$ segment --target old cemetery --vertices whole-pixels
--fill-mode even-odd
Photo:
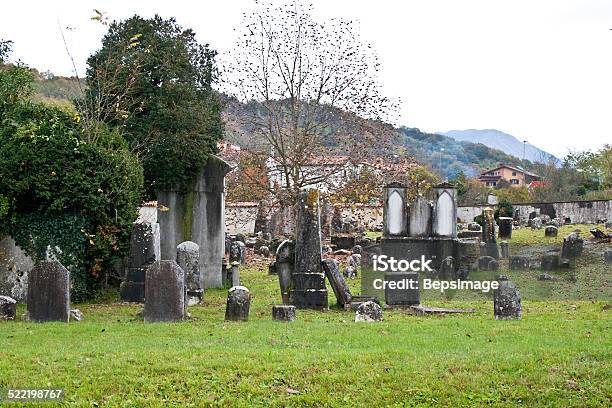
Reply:
[[[258,218],[253,234],[224,234],[223,180],[228,169],[221,160],[208,163],[191,192],[161,191],[155,212],[145,208],[133,226],[129,255],[123,264],[123,282],[100,301],[75,304],[70,299],[70,270],[54,258],[35,263],[20,277],[28,282],[24,290],[5,290],[0,299],[0,387],[22,386],[65,389],[65,405],[164,406],[177,403],[196,406],[263,406],[310,405],[314,406],[524,404],[579,406],[610,404],[609,360],[612,341],[609,335],[612,251],[605,226],[572,225],[534,212],[525,226],[513,218],[495,217],[494,208],[484,208],[479,223],[458,219],[455,188],[447,182],[434,186],[429,195],[408,199],[406,186],[394,182],[384,187],[382,223],[377,231],[346,231],[342,221],[326,213],[317,189],[303,190],[297,200],[292,235],[274,235],[268,211]]]

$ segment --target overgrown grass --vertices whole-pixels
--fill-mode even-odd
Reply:
[[[512,237],[508,242],[512,244],[525,245],[545,245],[562,244],[564,237],[575,231],[580,232],[581,237],[586,238],[592,237],[589,230],[596,227],[604,231],[605,231],[603,224],[569,224],[560,226],[559,228],[557,237],[545,237],[544,227],[539,230],[533,230],[529,227],[523,227],[517,230],[513,230]]]
[[[190,308],[191,320],[173,324],[144,324],[139,314],[141,306],[112,303],[76,305],[85,313],[85,320],[79,323],[58,323],[0,322],[0,387],[57,387],[66,389],[65,405],[80,406],[352,406],[457,406],[480,405],[509,406],[518,404],[546,406],[610,406],[612,391],[610,378],[612,346],[610,334],[610,312],[603,310],[604,302],[524,302],[523,321],[494,321],[491,300],[454,301],[442,300],[435,304],[476,308],[473,315],[416,317],[401,311],[385,311],[383,322],[371,324],[354,323],[354,313],[333,308],[328,312],[298,311],[298,320],[290,324],[271,321],[271,306],[280,301],[277,278],[250,267],[242,272],[244,284],[251,289],[253,296],[249,322],[224,322],[225,290],[207,290],[204,305]],[[359,282],[351,281],[354,290]]]

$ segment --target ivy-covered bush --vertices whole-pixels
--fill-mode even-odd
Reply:
[[[43,259],[49,248],[58,259],[70,267],[73,279],[73,296],[77,301],[92,296],[111,262],[127,253],[131,224],[136,217],[143,186],[143,169],[137,157],[130,152],[125,141],[118,132],[105,126],[82,126],[79,115],[61,109],[30,102],[25,91],[0,87],[0,100],[4,100],[2,92],[21,96],[9,104],[0,105],[0,234],[8,232],[33,259]],[[27,81],[12,81],[5,77],[17,74],[22,78],[26,68],[0,70],[0,84],[19,83],[27,89]]]

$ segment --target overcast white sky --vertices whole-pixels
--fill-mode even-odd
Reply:
[[[475,128],[493,128],[505,131],[561,157],[570,149],[593,149],[612,141],[612,0],[336,0],[332,1],[314,0],[315,14],[320,18],[341,17],[359,20],[363,39],[372,43],[378,52],[382,65],[381,79],[388,95],[403,99],[401,124],[429,131]],[[233,28],[240,23],[242,12],[252,7],[252,0],[198,1],[57,0],[41,1],[5,1],[0,16],[0,38],[14,40],[14,57],[35,68],[65,75],[72,75],[72,68],[63,45],[58,26],[73,28],[66,35],[80,75],[84,74],[86,57],[99,47],[104,27],[90,19],[96,7],[115,19],[125,18],[137,13],[145,17],[157,13],[165,17],[175,16],[180,24],[195,29],[200,42],[207,42],[220,51],[231,48],[234,37]]]

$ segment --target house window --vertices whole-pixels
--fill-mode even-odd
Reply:
[[[496,186],[496,182],[494,181],[489,181],[491,182],[487,182],[487,186],[490,187],[494,187]]]
[[[519,180],[517,179],[511,179],[510,182],[512,185],[517,185],[519,184]]]
[[[514,170],[512,173],[512,176],[516,176],[517,174]]]

